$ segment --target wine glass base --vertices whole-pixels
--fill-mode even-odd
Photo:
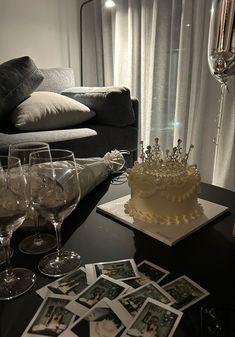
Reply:
[[[6,275],[5,271],[0,273],[0,300],[9,300],[17,297],[23,294],[29,290],[33,285],[34,284],[36,279],[36,275],[30,270],[22,268],[14,268],[12,270],[14,277],[8,281],[4,280]]]
[[[36,239],[36,235],[30,235],[20,242],[19,246],[19,250],[23,253],[27,254],[34,255],[45,253],[55,248],[56,246],[56,241],[55,236],[51,235],[52,234],[41,233],[40,235],[40,239]]]
[[[3,247],[4,246],[0,246],[0,265],[4,263],[5,263],[6,258],[5,251]],[[14,252],[12,248],[10,246],[9,250],[10,248],[10,258],[12,257],[13,253]]]
[[[79,267],[81,264],[81,260],[80,255],[73,251],[63,251],[61,256],[58,258],[57,252],[47,255],[40,260],[39,263],[38,267],[40,272],[47,276],[55,277],[59,277],[65,275]]]

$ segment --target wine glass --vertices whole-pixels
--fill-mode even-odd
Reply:
[[[21,166],[19,158],[7,156],[0,156],[0,242],[5,251],[6,259],[6,270],[0,273],[0,300],[8,300],[16,297],[24,293],[30,289],[36,280],[35,274],[30,270],[22,268],[12,268],[9,253],[10,241],[13,233],[23,222],[27,214],[28,204],[26,194],[26,181]]]
[[[53,249],[56,245],[56,241],[54,236],[50,234],[46,233],[41,233],[39,229],[39,217],[37,213],[31,203],[28,214],[28,218],[32,219],[35,229],[34,235],[30,235],[20,242],[19,247],[20,251],[27,254],[40,254],[45,253]],[[22,168],[25,174],[27,180],[28,175],[29,163],[29,157],[30,153],[34,151],[45,150],[49,150],[49,144],[42,142],[24,142],[20,143],[12,144],[9,147],[9,155],[18,157],[21,161]]]
[[[80,187],[78,178],[77,165],[75,161],[74,155],[72,151],[59,149],[57,150],[38,151],[30,154],[30,158],[29,162],[30,168],[30,185],[31,201],[33,206],[42,217],[50,221],[55,228],[57,244],[57,251],[48,255],[41,259],[38,266],[40,271],[44,274],[48,276],[58,277],[64,275],[80,266],[80,257],[75,251],[63,251],[61,245],[61,226],[65,218],[74,210],[78,203],[80,198]]]
[[[212,4],[211,11],[209,31],[208,40],[208,62],[210,71],[213,77],[217,80],[225,87],[227,86],[227,82],[229,77],[235,75],[235,48],[234,44],[235,38],[235,20],[234,15],[235,7],[234,2],[230,1],[212,0]]]
[[[214,163],[217,163],[219,154],[219,145],[221,141],[223,121],[225,113],[225,98],[229,91],[228,82],[229,78],[235,75],[235,1],[216,0],[212,0],[208,40],[208,63],[211,74],[220,84],[220,92],[219,109],[215,121],[217,128],[215,136],[213,139],[215,146]]]

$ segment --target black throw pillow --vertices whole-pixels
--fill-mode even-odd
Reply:
[[[28,56],[23,56],[25,57],[16,58],[0,64],[0,120],[6,119],[7,114],[19,105],[23,101],[29,97],[32,92],[38,87],[43,80],[43,75],[40,71],[36,66],[33,60]]]

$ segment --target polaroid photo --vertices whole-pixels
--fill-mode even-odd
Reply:
[[[104,298],[91,308],[86,314],[75,321],[69,328],[69,329],[62,333],[60,337],[80,337],[84,336],[89,337],[114,337],[118,335],[122,331],[126,328],[123,323],[110,306],[111,301],[106,298]]]
[[[86,278],[86,274],[85,269],[84,267],[80,267],[80,268],[70,273],[65,276],[54,281],[41,288],[36,291],[43,299],[50,295],[50,293],[58,294],[62,295],[75,296],[79,294],[81,292],[88,286]]]
[[[136,278],[139,276],[138,273],[137,267],[134,260],[132,259],[126,259],[124,260],[113,261],[107,262],[103,262],[91,264],[87,264],[85,265],[87,276],[87,280],[88,284],[92,283],[93,282],[101,275],[106,275],[113,278],[114,279],[122,281]]]
[[[64,295],[55,295],[51,294],[51,296],[47,297],[42,303],[31,321],[24,332],[22,337],[46,337],[44,336],[57,337],[65,330],[70,326],[76,317],[72,312],[64,307],[69,303],[70,299]]]
[[[209,295],[209,292],[204,289],[185,275],[182,276],[162,286],[164,290],[168,292],[175,300],[175,302],[172,306],[177,309],[182,310],[186,309],[187,308],[205,297]]]
[[[170,305],[176,301],[164,290],[160,286],[153,282],[149,282],[149,283],[142,286],[126,294],[120,296],[111,303],[113,309],[122,320],[127,327],[133,319],[138,313],[147,298],[151,298],[157,300],[162,303]]]
[[[141,309],[138,314],[125,331],[122,335],[122,337],[133,337],[157,336],[172,337],[179,323],[183,313],[167,305],[153,299],[148,298],[144,303]]]
[[[83,315],[97,303],[105,297],[112,300],[119,296],[128,290],[128,286],[123,282],[117,281],[105,275],[101,275],[99,278],[85,289],[67,305],[67,309],[71,311],[75,314],[81,317]]]
[[[125,281],[125,282],[133,288],[137,288],[151,281],[158,283],[170,273],[170,272],[146,260],[143,261],[137,265],[138,272],[139,274],[139,278]]]

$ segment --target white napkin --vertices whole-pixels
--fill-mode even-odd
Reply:
[[[94,188],[104,180],[105,180],[110,173],[114,173],[118,172],[122,170],[125,164],[125,160],[122,154],[127,154],[129,151],[121,151],[115,150],[108,152],[103,157],[83,158],[75,158],[78,165],[79,176],[79,180],[81,189],[81,199],[86,195]]]

